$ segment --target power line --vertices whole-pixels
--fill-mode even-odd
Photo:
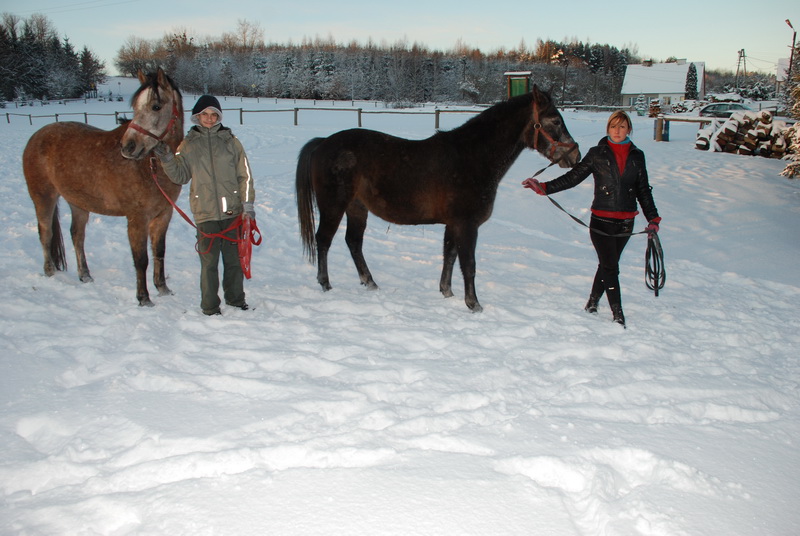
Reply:
[[[27,10],[14,13],[16,15],[21,16],[27,14],[35,14],[40,13],[45,15],[52,14],[58,14],[67,12],[84,10],[89,9],[95,9],[103,7],[108,7],[135,2],[137,0],[122,0],[110,3],[108,3],[103,0],[92,0],[88,1],[64,5],[59,5],[51,7]]]

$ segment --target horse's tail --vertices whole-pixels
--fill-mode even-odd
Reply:
[[[313,187],[311,170],[312,166],[312,157],[316,148],[323,142],[325,138],[313,138],[303,146],[299,154],[296,175],[296,197],[300,230],[305,255],[312,264],[316,261],[315,221],[314,212],[316,199]]]
[[[61,231],[58,202],[57,201],[54,209],[51,226],[52,232],[52,237],[50,245],[50,253],[52,261],[56,270],[60,271],[64,271],[67,269],[67,265],[63,235]]]

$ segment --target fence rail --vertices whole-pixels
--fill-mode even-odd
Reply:
[[[365,114],[431,115],[434,117],[434,127],[437,131],[440,127],[440,119],[442,114],[477,114],[488,106],[482,104],[475,109],[452,109],[435,107],[431,109],[405,109],[401,110],[383,109],[366,109],[362,107],[335,107],[336,101],[331,101],[331,106],[295,106],[283,108],[257,109],[238,107],[223,108],[223,111],[234,112],[238,113],[240,125],[245,124],[245,117],[249,114],[292,114],[294,127],[299,125],[301,112],[348,112],[355,113],[357,126],[362,127],[363,123],[362,119]],[[89,124],[90,117],[114,117],[115,123],[119,124],[134,114],[131,110],[104,113],[96,112],[68,112],[49,114],[27,114],[16,112],[5,112],[6,123],[10,124],[13,116],[27,118],[29,124],[33,125],[34,119],[42,119],[51,118],[57,123],[63,118],[73,116],[82,117],[84,123]],[[591,111],[604,111],[620,109],[630,109],[630,107],[618,106],[570,105],[564,108],[584,109]],[[373,104],[377,108],[378,102]]]
[[[240,124],[244,125],[246,114],[280,113],[293,113],[293,125],[298,127],[300,119],[300,112],[311,111],[315,112],[322,111],[349,112],[357,114],[357,126],[362,127],[362,118],[364,114],[430,115],[434,116],[435,129],[440,129],[440,114],[453,114],[466,113],[477,114],[482,110],[468,109],[442,109],[436,108],[432,110],[367,110],[360,108],[312,107],[294,107],[282,109],[262,109],[224,108],[223,111],[234,111],[238,112]],[[82,117],[84,123],[89,124],[90,117],[115,117],[115,123],[119,123],[128,117],[134,115],[132,111],[116,111],[112,113],[68,112],[42,115],[38,114],[25,114],[13,112],[5,112],[6,123],[10,124],[13,116],[27,118],[31,126],[34,119],[51,118],[56,122],[67,116],[77,116]]]

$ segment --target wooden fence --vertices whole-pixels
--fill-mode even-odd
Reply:
[[[245,115],[254,114],[285,113],[293,113],[293,124],[298,127],[300,120],[300,113],[310,111],[324,111],[347,112],[356,114],[356,122],[358,127],[362,127],[362,118],[364,114],[393,114],[416,115],[432,115],[434,119],[434,128],[438,130],[440,126],[440,115],[447,113],[466,113],[475,114],[480,113],[481,109],[444,109],[436,108],[429,110],[408,109],[404,110],[367,110],[363,108],[321,107],[299,107],[267,109],[223,108],[222,112],[229,111],[238,112],[240,124],[245,124]],[[32,126],[34,119],[51,118],[57,123],[66,117],[77,116],[82,118],[84,123],[88,124],[90,117],[99,116],[114,117],[115,124],[133,116],[133,111],[115,111],[111,113],[71,112],[49,114],[26,114],[14,112],[5,112],[6,124],[11,124],[12,117],[25,117]]]

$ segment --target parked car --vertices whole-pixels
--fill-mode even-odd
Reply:
[[[722,103],[715,103],[709,104],[701,108],[699,112],[699,116],[710,117],[729,118],[734,112],[740,112],[753,111],[751,108],[745,105],[738,103],[720,102]]]

